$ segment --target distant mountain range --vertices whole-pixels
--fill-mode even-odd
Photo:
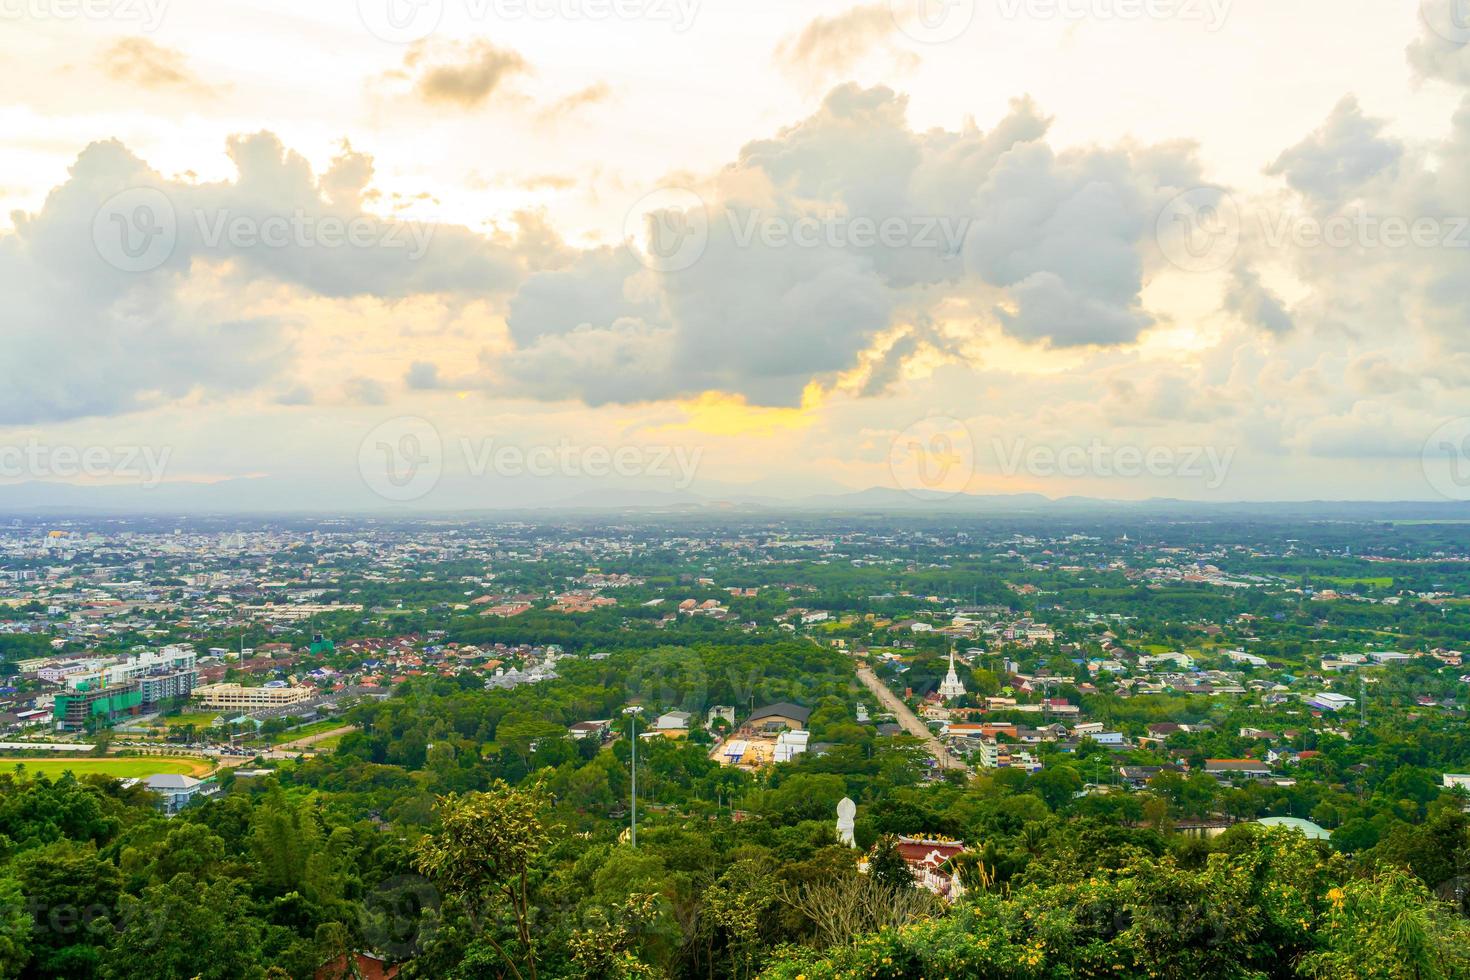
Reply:
[[[503,480],[487,486],[483,481],[445,482],[425,499],[407,504],[388,504],[360,484],[343,487],[254,477],[210,483],[166,483],[150,489],[134,486],[94,486],[33,482],[0,486],[0,514],[285,514],[379,514],[405,516],[494,511],[631,511],[717,514],[751,512],[941,514],[960,516],[1029,516],[1105,514],[1187,518],[1265,517],[1328,520],[1470,520],[1470,501],[1197,501],[1162,498],[1129,501],[1070,496],[1055,499],[1034,493],[994,495],[952,494],[875,487],[855,492],[837,491],[795,497],[761,491],[761,486],[702,485],[699,491],[658,491],[615,487],[591,489],[575,481]]]

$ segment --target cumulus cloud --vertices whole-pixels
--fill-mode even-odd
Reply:
[[[890,4],[878,3],[855,7],[840,14],[815,18],[796,35],[781,42],[773,53],[776,64],[789,74],[810,83],[847,75],[868,57],[878,51],[886,52],[904,66],[912,66],[917,59],[892,44],[899,27]]]
[[[347,150],[320,179],[303,158],[286,150],[275,136],[264,133],[231,139],[228,150],[238,172],[233,180],[202,184],[164,178],[115,140],[91,145],[78,158],[67,181],[52,191],[39,212],[14,215],[15,230],[0,238],[0,293],[6,296],[6,357],[0,361],[0,424],[38,422],[134,411],[188,395],[226,395],[268,385],[295,359],[300,325],[279,312],[251,314],[249,298],[258,285],[273,283],[309,296],[398,298],[427,294],[485,297],[504,293],[523,277],[527,262],[518,242],[487,239],[462,227],[381,219],[358,209],[373,168],[369,159]]]
[[[405,383],[412,390],[423,391],[436,390],[444,386],[437,365],[430,362],[415,361],[410,366],[405,376]]]
[[[405,68],[415,76],[415,91],[426,102],[472,108],[483,105],[509,77],[528,71],[529,66],[517,52],[496,47],[483,39],[472,42],[432,46],[422,43],[415,45],[405,57]]]
[[[1294,325],[1291,315],[1279,298],[1261,283],[1258,273],[1251,269],[1243,266],[1235,269],[1225,296],[1225,305],[1227,309],[1241,317],[1245,322],[1271,333],[1280,334],[1290,331]]]
[[[1382,137],[1385,122],[1365,117],[1356,99],[1348,96],[1336,106],[1324,125],[1301,142],[1283,153],[1266,173],[1283,177],[1291,188],[1317,200],[1336,200],[1360,187],[1367,181],[1395,165],[1403,154],[1403,147],[1396,141]]]
[[[381,382],[372,378],[358,376],[347,379],[344,383],[343,390],[348,400],[356,405],[375,406],[386,404],[389,399],[387,387]]]
[[[1470,32],[1465,28],[1463,0],[1420,0],[1419,9],[1424,28],[1408,50],[1409,63],[1422,77],[1438,79],[1462,86],[1470,86],[1470,37]]]
[[[188,66],[187,58],[182,52],[161,46],[143,37],[126,37],[117,41],[104,50],[99,59],[99,63],[108,76],[115,80],[132,83],[145,88],[160,89],[188,89],[200,94],[212,94],[213,89],[195,74]]]
[[[864,390],[882,390],[904,356],[924,346],[914,333],[938,302],[958,302],[1023,341],[1066,347],[1131,343],[1153,322],[1139,301],[1154,216],[1162,202],[1199,177],[1190,148],[1182,146],[1058,151],[1046,143],[1047,120],[1023,100],[993,130],[915,132],[906,121],[906,100],[889,89],[843,85],[832,91],[817,112],[774,136],[747,144],[736,161],[699,184],[709,218],[698,261],[677,270],[644,269],[627,249],[599,249],[558,270],[530,277],[512,300],[507,323],[518,350],[501,364],[496,386],[592,401],[656,399],[718,389],[764,405],[796,405],[811,381],[828,381],[857,365],[879,335],[907,324],[887,347],[889,363],[871,362],[878,375]],[[649,351],[656,338],[670,345],[662,357]]]

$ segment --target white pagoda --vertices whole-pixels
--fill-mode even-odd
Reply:
[[[954,652],[951,648],[949,660],[949,668],[946,676],[939,689],[939,696],[946,701],[954,700],[965,696],[966,690],[956,673]]]

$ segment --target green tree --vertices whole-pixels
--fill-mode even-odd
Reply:
[[[868,873],[877,881],[889,887],[896,888],[914,887],[915,879],[912,871],[898,850],[898,838],[892,835],[885,835],[877,842],[869,859]]]
[[[259,922],[234,882],[224,879],[208,885],[180,874],[166,884],[148,887],[140,897],[123,896],[120,909],[124,928],[103,960],[101,975],[106,980],[130,980],[141,976],[163,980],[248,980],[265,976]]]
[[[456,896],[472,909],[495,896],[504,900],[513,914],[520,947],[520,957],[532,980],[536,980],[536,955],[531,933],[531,903],[528,888],[529,869],[550,840],[543,818],[550,802],[538,784],[514,788],[497,779],[488,792],[441,796],[437,805],[441,824],[435,833],[421,841],[415,852],[415,866],[448,894]],[[480,933],[516,977],[523,977],[516,958],[488,932]]]

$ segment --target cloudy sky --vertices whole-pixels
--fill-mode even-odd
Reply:
[[[792,496],[887,486],[915,491],[1265,500],[1470,498],[1470,4],[1460,0],[932,0],[275,0],[0,0],[0,483],[168,484],[176,491],[255,479],[262,501],[454,507],[649,493]]]

